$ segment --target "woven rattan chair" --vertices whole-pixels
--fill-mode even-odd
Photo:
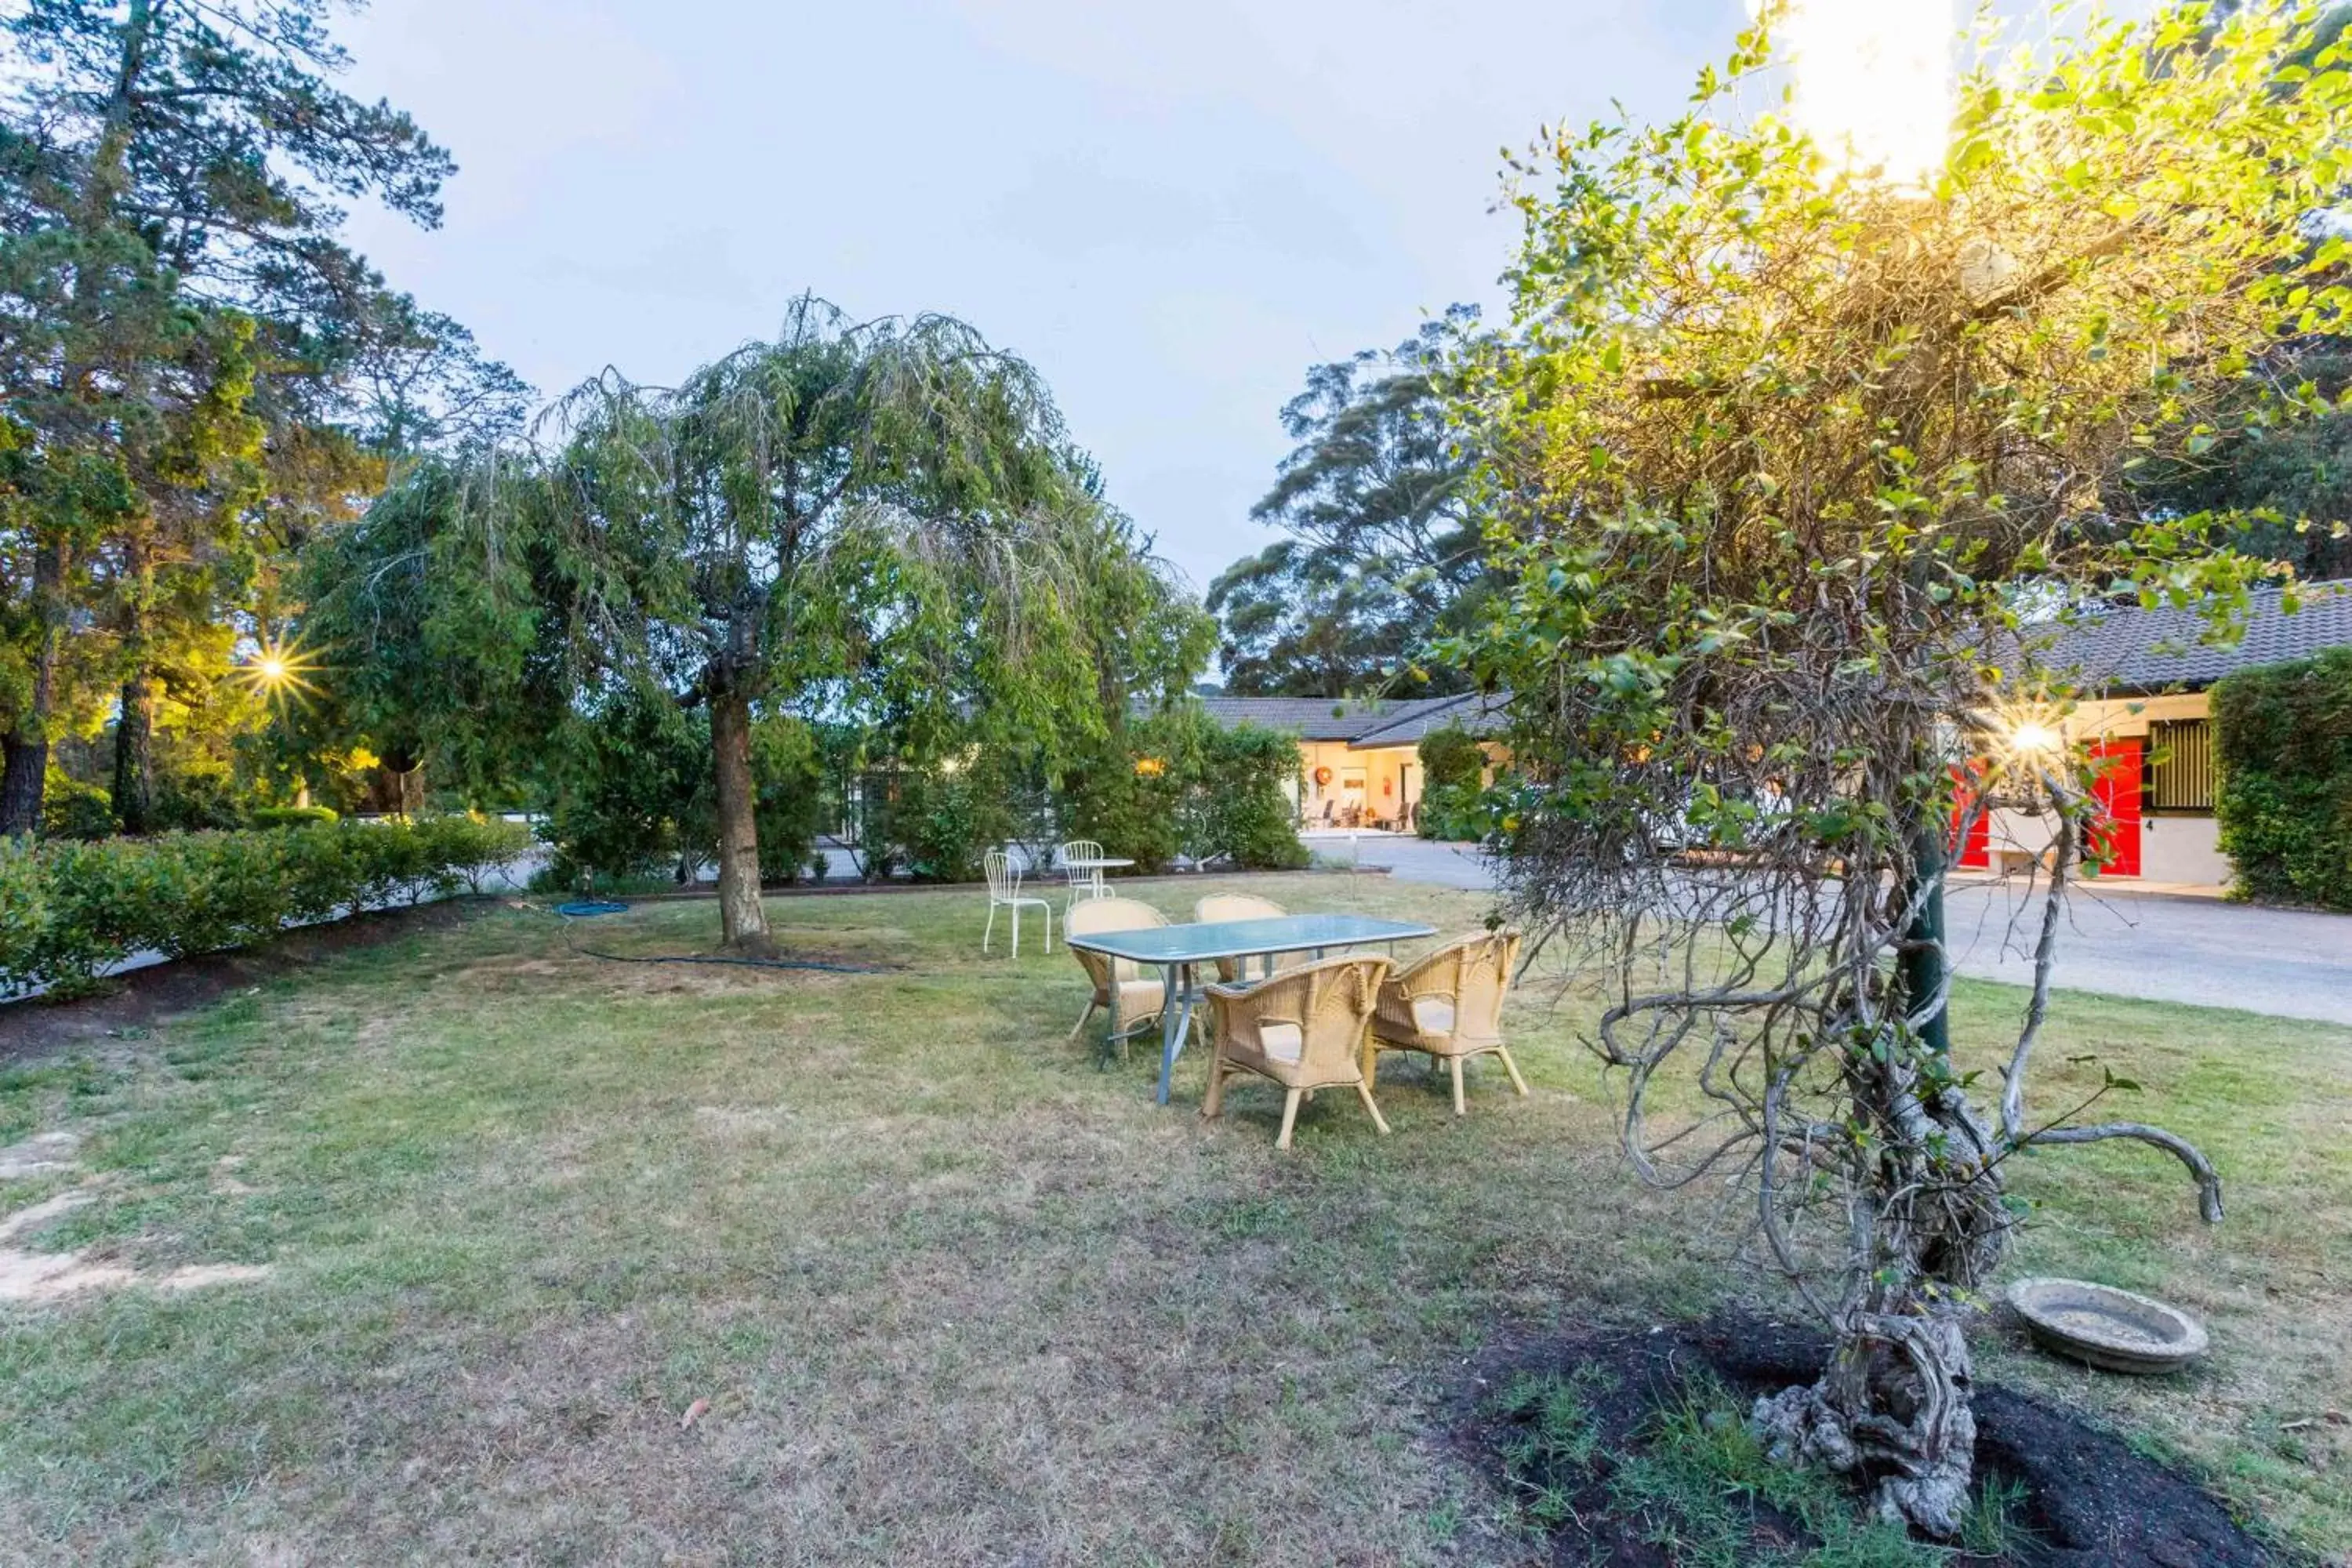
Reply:
[[[1456,1116],[1466,1113],[1462,1064],[1469,1058],[1489,1053],[1499,1056],[1518,1095],[1529,1092],[1501,1036],[1500,1018],[1521,941],[1518,931],[1507,930],[1464,937],[1428,954],[1383,982],[1366,1047],[1363,1076],[1369,1084],[1377,1082],[1377,1052],[1409,1049],[1448,1063]]]
[[[1248,895],[1217,894],[1204,897],[1196,901],[1193,918],[1202,924],[1285,917],[1287,911],[1270,900]],[[1243,980],[1242,959],[1222,958],[1215,961],[1220,983],[1237,984]],[[1276,968],[1295,967],[1298,960],[1295,955],[1286,954],[1277,956]]]
[[[1097,1008],[1109,1014],[1109,1031],[1105,1039],[1106,1051],[1115,1042],[1124,1054],[1127,1039],[1165,1012],[1165,989],[1161,980],[1132,962],[1071,947],[1092,984],[1094,991],[1068,1037],[1076,1039]],[[1131,899],[1106,898],[1078,901],[1066,917],[1064,933],[1066,947],[1072,938],[1095,933],[1151,929],[1170,923],[1158,910]]]
[[[1247,1072],[1283,1086],[1286,1094],[1276,1148],[1288,1150],[1300,1100],[1319,1088],[1352,1087],[1382,1135],[1389,1131],[1360,1067],[1369,1051],[1366,1036],[1380,987],[1391,964],[1385,957],[1346,956],[1307,964],[1250,985],[1212,985],[1205,990],[1214,1014],[1214,1047],[1203,1116],[1221,1115],[1225,1079]]]

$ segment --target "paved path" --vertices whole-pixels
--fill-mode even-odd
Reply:
[[[2352,1026],[2352,916],[2253,908],[2215,900],[2102,889],[2077,893],[2071,910],[2071,929],[2062,932],[2053,981],[2060,987],[2107,994],[2233,1008]],[[1996,884],[1956,885],[1948,898],[1948,921],[1958,968],[1967,975],[2030,984],[2031,953],[2040,906],[2021,911],[2017,891]],[[1399,879],[1473,889],[1492,888],[1493,874],[1468,848],[1410,838],[1317,835],[1307,840],[1319,854],[1345,859],[1352,852],[1366,866],[1388,866]],[[2011,920],[2022,912],[2028,918],[2011,932]]]

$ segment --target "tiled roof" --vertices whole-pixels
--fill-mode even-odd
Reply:
[[[1402,700],[1318,698],[1271,698],[1217,696],[1200,700],[1211,718],[1228,727],[1246,722],[1293,733],[1306,741],[1330,742],[1351,741],[1370,729],[1402,721],[1417,710],[1454,701],[1452,698]]]
[[[1210,718],[1227,727],[1247,722],[1291,733],[1307,742],[1346,742],[1353,750],[1416,745],[1430,731],[1455,723],[1475,734],[1487,734],[1498,728],[1507,698],[1471,694],[1412,700],[1369,700],[1210,696],[1200,699]]]
[[[1490,735],[1499,729],[1509,700],[1506,696],[1472,693],[1415,704],[1413,711],[1396,717],[1358,735],[1349,742],[1350,750],[1415,745],[1431,731],[1454,724],[1474,736]]]
[[[2309,658],[2329,647],[2352,646],[2352,580],[2298,584],[2299,609],[2291,615],[2282,607],[2282,591],[2274,586],[2255,589],[2241,640],[2229,646],[2205,641],[2210,627],[2193,609],[2118,607],[2072,626],[2029,628],[2027,637],[2037,647],[2036,662],[2089,685],[2119,694],[2143,694],[2178,688],[2200,689],[2239,669]]]

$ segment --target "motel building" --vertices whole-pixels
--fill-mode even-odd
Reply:
[[[2300,584],[2298,612],[2286,614],[2276,588],[2256,589],[2242,641],[2227,647],[2200,642],[2207,623],[2194,612],[2123,606],[2059,634],[2038,661],[2065,672],[2096,696],[2082,701],[2060,721],[2066,742],[2083,747],[2099,769],[2094,793],[2105,818],[2088,837],[2104,862],[2101,879],[2204,890],[2224,889],[2234,873],[2219,847],[2214,805],[2215,758],[2210,694],[2213,684],[2235,671],[2310,658],[2331,647],[2352,646],[2352,580]],[[1957,858],[1961,868],[1992,872],[2020,869],[2048,849],[2052,827],[2042,816],[1998,809],[1985,814]]]
[[[1482,737],[1499,710],[1494,700],[1474,694],[1405,700],[1210,696],[1202,700],[1209,717],[1228,728],[1248,723],[1293,735],[1299,744],[1300,768],[1288,791],[1303,831],[1360,829],[1410,832],[1423,788],[1418,748],[1423,737],[1449,724]],[[1489,744],[1487,781],[1502,752]]]

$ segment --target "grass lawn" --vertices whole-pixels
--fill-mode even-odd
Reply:
[[[947,893],[774,900],[787,946],[896,967],[868,975],[623,964],[577,955],[552,917],[514,909],[333,959],[125,1042],[0,1073],[0,1144],[53,1129],[83,1132],[79,1171],[0,1184],[6,1212],[85,1186],[91,1197],[16,1242],[152,1275],[191,1265],[264,1265],[264,1278],[172,1292],[136,1285],[0,1308],[0,1542],[29,1562],[1123,1563],[1511,1561],[1536,1550],[1509,1497],[1454,1439],[1480,1350],[1500,1339],[1776,1302],[1724,1262],[1738,1217],[1716,1194],[1649,1194],[1619,1163],[1608,1084],[1577,1043],[1587,1003],[1515,1003],[1514,1046],[1535,1095],[1516,1100],[1497,1069],[1477,1074],[1465,1121],[1412,1065],[1384,1068],[1385,1141],[1346,1095],[1307,1106],[1291,1155],[1272,1150],[1279,1091],[1237,1086],[1221,1126],[1198,1119],[1204,1063],[1188,1052],[1171,1108],[1152,1105],[1153,1052],[1098,1072],[1088,1044],[1064,1039],[1086,993],[1067,953],[980,956],[981,899]],[[2247,1015],[2063,995],[2043,1049],[2045,1109],[2110,1068],[2146,1085],[2126,1110],[2200,1140],[2231,1182],[2229,1222],[2204,1232],[2179,1167],[2135,1146],[2048,1153],[2021,1164],[2016,1185],[2044,1204],[2015,1268],[2083,1275],[2166,1295],[2207,1317],[2215,1352],[2189,1376],[2143,1383],[2067,1371],[1986,1330],[1979,1374],[2054,1394],[2190,1465],[2283,1538],[2327,1552],[2352,1545],[2352,1032]],[[1474,896],[1366,878],[1307,877],[1150,885],[1140,895],[1175,913],[1211,888],[1251,888],[1292,907],[1411,914],[1466,930],[1483,909]],[[712,906],[650,905],[593,926],[598,946],[688,952],[711,941]],[[2022,993],[1963,984],[1962,1041],[1993,1045]]]

